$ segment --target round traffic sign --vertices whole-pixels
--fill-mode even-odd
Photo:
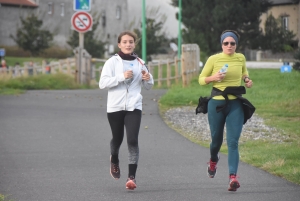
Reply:
[[[89,13],[85,12],[77,12],[75,13],[74,13],[71,19],[71,23],[73,27],[76,31],[81,32],[83,33],[88,31],[91,30],[91,29],[93,22],[92,16]]]

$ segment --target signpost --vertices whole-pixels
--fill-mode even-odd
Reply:
[[[5,49],[1,48],[0,51],[0,59],[1,61],[3,57],[4,59],[5,53]]]
[[[85,12],[78,12],[74,13],[71,19],[71,23],[73,28],[77,31],[81,33],[87,32],[87,31],[91,30],[93,22],[92,16],[89,13]]]
[[[84,50],[84,33],[88,31],[92,30],[93,21],[92,17],[89,13],[81,11],[74,13],[71,19],[72,28],[78,32],[79,32],[79,46],[76,51],[77,53],[76,59],[77,67],[76,80],[82,84],[84,83],[88,84],[85,82],[89,79],[86,78],[90,75],[86,69],[87,69],[86,61],[88,53]],[[74,6],[76,1],[75,2],[74,0]],[[75,5],[74,8],[76,7]]]
[[[0,57],[4,57],[5,55],[5,49],[0,49]]]
[[[91,0],[74,0],[73,5],[74,12],[75,11],[90,11],[91,9]]]

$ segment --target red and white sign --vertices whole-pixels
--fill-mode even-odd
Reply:
[[[85,12],[77,12],[75,13],[74,13],[71,19],[71,23],[74,29],[79,32],[83,33],[88,31],[91,30],[93,22],[92,16],[89,13]]]

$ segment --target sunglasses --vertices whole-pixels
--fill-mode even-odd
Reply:
[[[237,44],[234,42],[223,42],[223,45],[226,46],[230,43],[231,46],[235,46]]]

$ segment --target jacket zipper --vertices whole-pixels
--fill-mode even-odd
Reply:
[[[127,99],[129,85],[127,89],[127,85],[125,83],[126,87],[126,92],[127,90],[126,94],[125,103],[125,112],[127,109],[126,107],[127,103]]]

